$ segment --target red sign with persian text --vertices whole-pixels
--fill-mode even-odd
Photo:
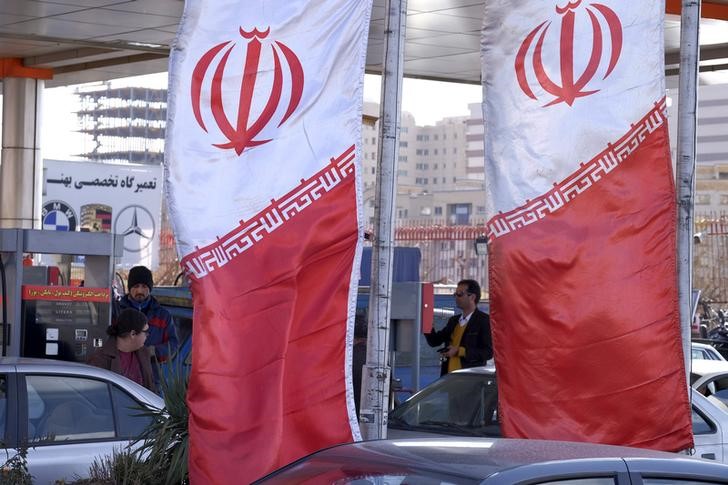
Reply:
[[[88,287],[56,286],[32,285],[23,285],[22,290],[22,300],[27,301],[40,300],[59,301],[110,302],[110,288]]]

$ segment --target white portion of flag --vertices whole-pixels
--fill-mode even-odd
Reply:
[[[630,123],[643,118],[664,95],[664,60],[662,55],[664,4],[660,1],[633,2],[625,0],[583,1],[546,3],[521,0],[489,0],[486,4],[484,30],[482,41],[483,57],[484,100],[487,218],[509,211],[547,192],[607,147],[607,142],[618,139],[630,130]],[[550,80],[559,88],[570,83],[563,80],[562,67],[569,52],[573,52],[573,79],[576,84],[582,74],[588,71],[592,54],[599,62],[581,91],[595,93],[574,99],[572,105],[562,102],[547,106],[557,98],[544,89],[537,76],[538,68],[537,44],[543,32],[541,79]],[[573,51],[562,34],[565,18],[564,9],[571,5],[574,21]],[[622,44],[618,59],[610,72],[610,60],[618,40],[613,31],[613,18],[611,11],[619,20]],[[523,46],[523,67],[526,83],[535,99],[529,97],[519,84],[515,59]],[[601,35],[602,53],[594,50],[595,41]],[[530,43],[525,39],[536,30]]]
[[[331,157],[339,154],[356,141],[361,122],[361,104],[351,100],[361,98],[363,80],[360,63],[351,61],[362,55],[361,25],[347,19],[369,17],[368,2],[324,2],[303,1],[281,2],[228,0],[211,2],[192,0],[187,2],[184,21],[175,48],[170,75],[169,121],[167,127],[167,178],[169,182],[169,200],[180,256],[184,256],[224,235],[283,195],[326,165]],[[258,119],[271,98],[276,53],[281,67],[281,94],[273,114],[253,140],[273,140],[260,145],[247,147],[239,154],[233,149],[215,147],[230,142],[221,128],[225,123],[213,114],[213,80],[227,54],[227,60],[221,73],[221,95],[225,117],[236,131],[251,129]],[[247,122],[239,122],[239,111],[244,99],[242,80],[252,41],[240,33],[254,30],[270,33],[260,40],[259,62]],[[297,57],[304,75],[303,90],[294,110],[285,118],[294,93],[291,62],[286,56],[286,48]],[[203,70],[199,103],[190,94],[194,88],[193,73],[205,54],[225,43]],[[196,104],[201,124],[195,114]]]

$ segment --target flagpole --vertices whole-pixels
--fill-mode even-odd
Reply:
[[[407,0],[387,0],[387,16],[385,20],[384,53],[379,128],[378,167],[375,200],[375,230],[373,236],[372,269],[370,292],[366,363],[362,373],[362,384],[360,422],[362,434],[365,439],[386,438],[390,375],[389,355],[390,299],[391,291],[396,188],[396,175],[398,155],[404,43]]]
[[[696,139],[697,93],[699,53],[699,40],[700,0],[683,0],[681,13],[680,59],[678,101],[677,161],[678,215],[678,276],[681,329],[686,373],[689,383],[690,362],[691,358],[692,268],[695,177],[696,167]]]

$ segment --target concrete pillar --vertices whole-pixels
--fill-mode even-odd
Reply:
[[[40,124],[41,96],[45,81],[36,79],[8,77],[3,80],[3,118],[2,149],[0,161],[0,214],[0,228],[41,229],[40,219],[42,200],[42,160],[40,150]]]

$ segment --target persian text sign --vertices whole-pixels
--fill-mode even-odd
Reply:
[[[159,261],[159,238],[161,218],[161,200],[163,177],[161,166],[44,160],[43,197],[42,223],[45,230],[108,232],[124,235],[124,254],[120,262],[125,268],[140,264],[155,269]]]

